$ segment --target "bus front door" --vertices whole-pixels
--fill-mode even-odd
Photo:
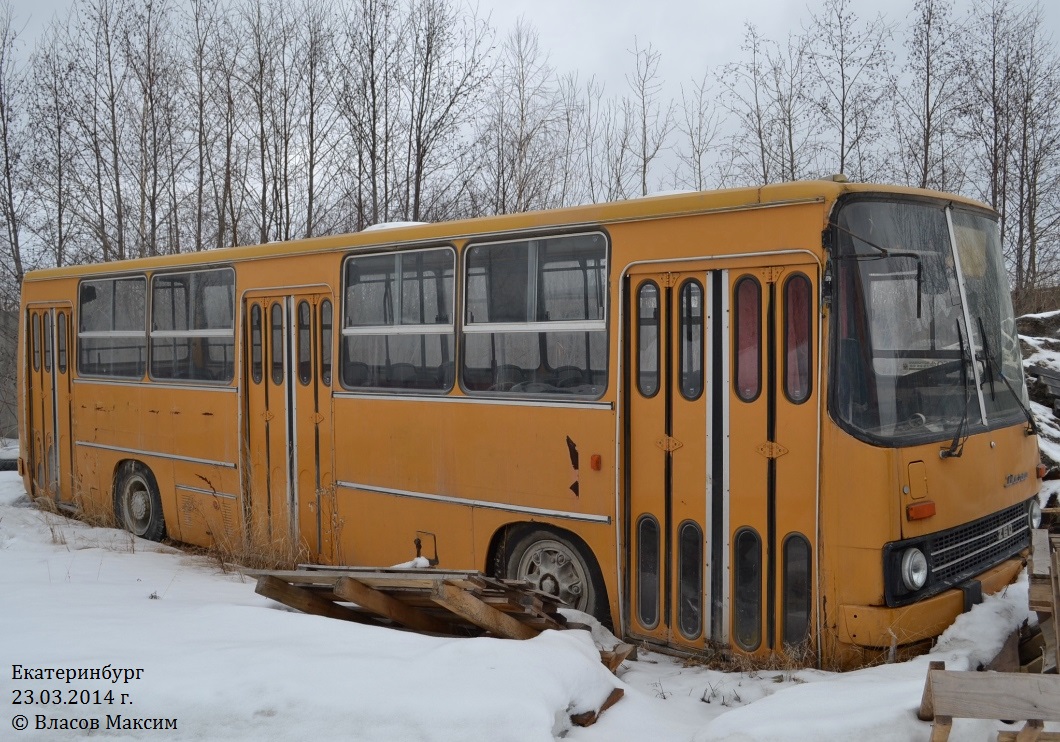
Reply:
[[[812,608],[812,559],[815,529],[817,440],[815,291],[817,266],[630,273],[628,292],[628,512],[628,601],[624,612],[632,635],[680,648],[733,647],[748,653],[766,653],[804,642],[809,637]]]
[[[31,446],[29,463],[35,497],[47,497],[61,506],[72,506],[74,497],[71,439],[70,379],[70,308],[66,306],[31,306],[28,311],[27,339],[28,345],[29,412],[31,420]]]
[[[249,295],[246,299],[245,386],[246,390],[245,473],[249,537],[251,541],[295,558],[331,562],[333,509],[331,398],[333,304],[330,295],[317,291],[282,295]]]

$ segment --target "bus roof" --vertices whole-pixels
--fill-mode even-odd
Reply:
[[[216,263],[226,263],[305,252],[345,251],[360,248],[457,240],[483,235],[499,235],[559,227],[594,226],[762,206],[834,201],[846,193],[873,193],[930,197],[987,209],[989,205],[960,195],[900,186],[845,182],[840,175],[837,179],[809,180],[754,187],[646,196],[629,200],[436,223],[394,223],[383,229],[369,229],[359,232],[159,256],[30,271],[24,277],[24,282],[115,272],[153,270]]]

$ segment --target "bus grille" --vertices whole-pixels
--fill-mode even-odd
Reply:
[[[1026,505],[1020,503],[1007,509],[968,524],[933,535],[930,540],[929,561],[933,583],[950,585],[987,569],[1029,546],[1029,528]]]

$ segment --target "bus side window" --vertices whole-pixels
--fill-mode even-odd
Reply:
[[[283,309],[280,303],[272,303],[270,311],[271,317],[270,321],[271,331],[270,348],[271,368],[271,377],[274,384],[279,385],[283,383],[284,375],[284,367],[283,354],[284,350],[283,325]]]
[[[43,317],[43,330],[42,345],[45,370],[49,372],[52,370],[52,355],[53,333],[51,314],[48,310]]]
[[[682,286],[680,292],[679,358],[680,378],[679,386],[682,397],[691,401],[698,399],[703,390],[703,288],[696,280],[688,280]]]
[[[791,401],[798,404],[806,401],[811,393],[811,292],[809,279],[801,273],[790,276],[784,284],[784,392]]]
[[[251,335],[251,376],[253,383],[258,384],[262,381],[263,375],[262,348],[262,317],[261,306],[258,304],[252,304],[251,311],[250,329]]]
[[[736,385],[735,390],[738,397],[742,400],[748,402],[755,400],[759,395],[761,387],[761,287],[757,280],[750,276],[744,276],[737,280],[734,291],[734,318],[733,322],[734,342],[734,350],[733,361],[735,366],[733,375]]]
[[[67,344],[68,340],[67,335],[68,330],[67,325],[67,318],[65,312],[59,312],[57,316],[56,331],[57,329],[57,350],[58,354],[57,363],[58,373],[65,374],[67,370],[68,361],[67,350]]]
[[[659,362],[660,356],[659,311],[659,288],[654,282],[648,281],[639,286],[637,303],[638,309],[637,334],[638,359],[637,378],[638,390],[644,397],[652,397],[659,391]]]
[[[333,321],[332,304],[330,300],[323,300],[320,306],[320,371],[321,383],[326,386],[330,386],[332,379],[332,343]]]
[[[307,386],[313,378],[312,357],[311,308],[308,301],[300,300],[297,310],[298,350],[298,375],[299,383],[303,386]]]
[[[40,315],[37,313],[32,313],[32,343],[33,367],[34,371],[39,371],[41,366],[41,348],[40,325]]]

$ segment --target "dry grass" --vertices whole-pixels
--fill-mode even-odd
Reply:
[[[709,646],[703,654],[690,655],[684,658],[684,665],[691,667],[701,667],[727,673],[740,673],[753,676],[765,672],[782,672],[790,675],[784,679],[791,679],[790,674],[796,671],[817,666],[817,655],[808,642],[804,642],[798,645],[785,645],[783,652],[772,652],[761,655],[751,655],[735,652],[724,646]],[[658,650],[653,645],[647,649]]]

